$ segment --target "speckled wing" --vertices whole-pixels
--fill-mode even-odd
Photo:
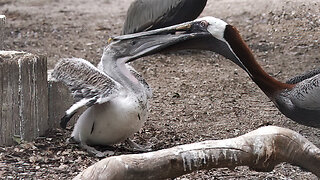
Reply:
[[[111,99],[117,94],[119,89],[122,86],[116,82],[103,72],[97,68],[89,62],[83,59],[75,58],[71,58],[69,59],[62,59],[56,66],[52,73],[52,77],[59,81],[60,81],[67,85],[71,91],[76,101],[80,102],[81,101],[85,102],[86,99],[90,104],[103,103]]]
[[[158,24],[165,20],[168,17],[173,17],[175,12],[176,11],[171,11],[174,9],[178,7],[183,5],[184,0],[135,0],[130,6],[127,13],[126,21],[125,21],[123,29],[122,34],[130,34],[132,33],[144,31],[150,29],[156,24]]]
[[[285,83],[289,84],[295,84],[307,79],[312,77],[318,74],[320,74],[320,68],[316,69],[315,69],[307,72],[301,75],[296,76],[290,79]]]
[[[318,74],[310,78],[304,80],[297,84],[291,92],[291,96],[290,98],[292,102],[294,105],[304,109],[313,110],[319,110],[320,112],[320,74]]]

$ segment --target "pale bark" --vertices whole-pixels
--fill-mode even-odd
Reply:
[[[258,171],[269,171],[273,170],[274,166],[282,162],[285,162],[302,167],[307,170],[320,177],[320,149],[296,132],[288,129],[272,126],[260,128],[256,130],[235,138],[222,140],[213,140],[190,144],[178,146],[171,148],[147,153],[116,156],[103,159],[80,173],[75,179],[161,179],[177,177],[197,170],[217,168],[233,168],[237,166],[248,166],[252,169]]]

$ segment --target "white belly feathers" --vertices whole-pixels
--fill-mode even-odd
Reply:
[[[79,118],[75,126],[72,136],[75,140],[81,142],[85,142],[88,144],[93,145],[97,144],[102,145],[111,145],[122,141],[131,136],[141,128],[146,120],[147,116],[147,108],[141,108],[141,104],[137,98],[133,96],[120,96],[106,103],[102,104],[98,104],[87,109]]]

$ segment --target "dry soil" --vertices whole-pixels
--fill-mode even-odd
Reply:
[[[153,144],[152,148],[156,150],[183,144],[212,139],[222,139],[238,136],[268,124],[289,128],[300,133],[320,148],[320,130],[300,125],[283,116],[273,104],[251,80],[245,72],[224,58],[209,52],[184,51],[167,54],[158,54],[138,60],[132,64],[145,78],[152,87],[154,95],[151,101],[150,115],[143,129],[133,137],[134,141],[141,144]],[[0,0],[0,14],[4,14],[8,17],[5,32],[5,50],[19,50],[46,55],[48,59],[48,67],[52,68],[59,58],[68,57],[77,57],[86,59],[95,64],[99,61],[108,37],[119,34],[125,18],[126,11],[132,0]],[[237,27],[245,40],[252,49],[258,61],[269,74],[282,81],[311,69],[319,67],[320,63],[319,49],[320,33],[320,0],[210,0],[201,16],[213,16],[218,17]],[[0,177],[4,179],[69,179],[99,159],[91,156],[74,145],[68,145],[64,142],[71,132],[57,129],[47,133],[46,137],[39,138],[35,141],[14,146],[0,148]],[[222,169],[213,169],[209,171],[199,171],[176,179],[316,179],[316,177],[300,168],[285,164],[280,164],[271,172],[263,173],[252,171],[245,167],[239,167],[234,170]],[[123,144],[116,147],[117,154],[130,153],[125,150]]]

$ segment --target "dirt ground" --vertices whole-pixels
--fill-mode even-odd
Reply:
[[[145,78],[153,89],[153,96],[149,117],[143,129],[133,137],[136,143],[147,145],[151,143],[154,150],[172,147],[178,145],[212,139],[222,139],[238,136],[258,128],[262,125],[269,124],[289,128],[300,133],[320,148],[320,130],[300,125],[283,116],[273,104],[249,78],[247,74],[229,61],[210,52],[183,51],[169,54],[154,55],[134,62],[134,66]],[[7,15],[5,50],[13,50],[24,51],[46,55],[48,59],[48,68],[52,68],[59,58],[66,57],[77,57],[86,59],[95,64],[99,61],[104,47],[109,36],[118,35],[121,31],[127,9],[132,0],[22,0],[0,0],[0,14]],[[320,39],[320,0],[315,0],[210,0],[201,16],[213,16],[218,17],[237,27],[246,41],[252,49],[257,59],[266,71],[281,81],[320,66],[319,43]],[[64,143],[71,131],[64,131],[57,129],[48,133],[46,137],[39,138],[34,142],[24,143],[16,146],[0,148],[0,178],[7,179],[69,179],[99,159],[91,156],[77,147]],[[300,168],[285,164],[280,164],[271,172],[263,173],[252,171],[245,167],[239,167],[234,170],[222,169],[213,169],[209,171],[199,171],[176,179],[317,179],[316,177]],[[119,145],[115,150],[120,154],[128,153]]]

